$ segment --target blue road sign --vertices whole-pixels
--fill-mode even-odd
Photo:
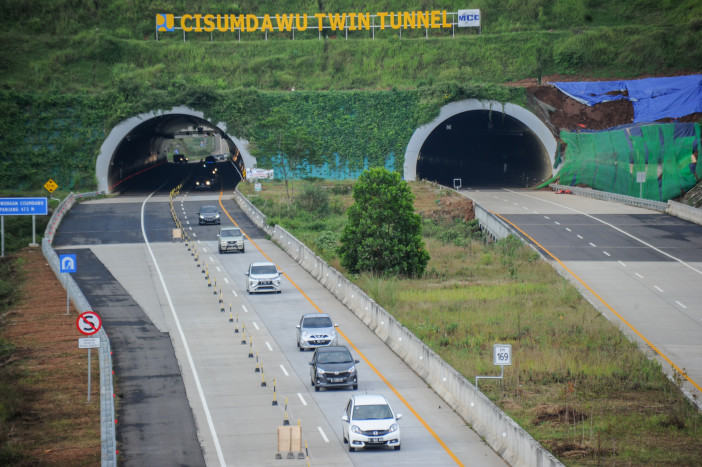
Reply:
[[[48,205],[47,198],[0,198],[0,215],[48,215]]]
[[[76,254],[64,254],[60,255],[59,254],[60,270],[61,273],[75,273],[77,270]]]

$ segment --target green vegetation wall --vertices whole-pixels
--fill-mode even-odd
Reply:
[[[225,122],[231,135],[250,140],[267,130],[257,125],[276,107],[288,112],[295,123],[315,133],[321,142],[321,153],[330,161],[340,161],[342,165],[354,169],[361,168],[365,161],[374,166],[383,166],[388,158],[394,158],[395,170],[402,169],[404,150],[415,129],[438,114],[440,106],[452,101],[470,98],[494,99],[503,102],[524,102],[524,90],[493,85],[448,85],[422,88],[418,90],[297,92],[261,92],[249,89],[226,91],[209,91],[185,86],[167,90],[155,90],[125,82],[115,90],[95,95],[21,94],[10,91],[0,91],[0,128],[5,136],[0,142],[0,188],[14,190],[39,190],[50,177],[64,190],[90,190],[96,188],[95,163],[100,147],[112,128],[121,121],[139,114],[184,105],[200,111],[213,123]]]

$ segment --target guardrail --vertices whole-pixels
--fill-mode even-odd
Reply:
[[[113,380],[112,372],[111,348],[109,338],[102,327],[95,336],[100,338],[99,359],[100,365],[100,398],[101,414],[100,418],[101,434],[101,467],[111,467],[117,465],[117,448],[116,439]],[[54,212],[47,226],[42,243],[42,251],[50,266],[59,280],[67,291],[68,296],[80,313],[93,310],[71,275],[67,273],[61,273],[58,255],[52,246],[53,238],[64,216],[75,204],[77,199],[98,196],[97,192],[76,195],[72,193],[62,201]]]
[[[605,192],[589,188],[578,187],[556,184],[549,184],[549,187],[555,190],[569,190],[575,194],[602,200],[616,202],[652,210],[661,212],[665,212],[668,207],[668,203],[650,200],[642,198],[638,198],[614,193]]]
[[[562,466],[560,462],[472,384],[359,288],[279,225],[272,227],[267,224],[267,217],[237,190],[234,194],[234,199],[254,223],[263,230],[294,259],[357,316],[401,358],[495,450],[511,465],[542,467]],[[479,207],[488,227],[496,230],[495,236],[506,234],[505,225],[502,221]]]

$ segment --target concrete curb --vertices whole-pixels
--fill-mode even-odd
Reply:
[[[469,381],[455,370],[355,285],[280,226],[270,227],[267,223],[266,217],[238,191],[234,191],[234,200],[256,225],[270,235],[272,240],[276,243],[322,284],[338,299],[353,312],[401,358],[480,435],[484,438],[487,443],[511,465],[516,466],[554,467],[563,465],[515,422],[485,396]],[[498,219],[493,217],[484,209],[480,208],[482,215],[498,231],[499,239],[510,230]]]

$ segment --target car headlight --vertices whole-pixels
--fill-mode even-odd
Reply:
[[[326,372],[323,369],[318,367],[317,370],[317,374],[323,374]]]
[[[361,431],[358,426],[354,425],[351,426],[351,430],[353,433],[357,433],[360,434],[361,432]]]
[[[390,427],[388,431],[391,433],[397,431],[398,427],[398,425],[394,423],[390,426]]]
[[[279,286],[280,284],[280,279],[275,279],[271,282],[276,286]]]
[[[217,219],[221,218],[220,217],[220,215],[218,214],[214,217]]]
[[[301,333],[301,337],[305,338],[309,337],[309,333],[305,331]]]
[[[355,365],[353,366],[351,366],[348,371],[350,373],[354,373],[356,370]]]

